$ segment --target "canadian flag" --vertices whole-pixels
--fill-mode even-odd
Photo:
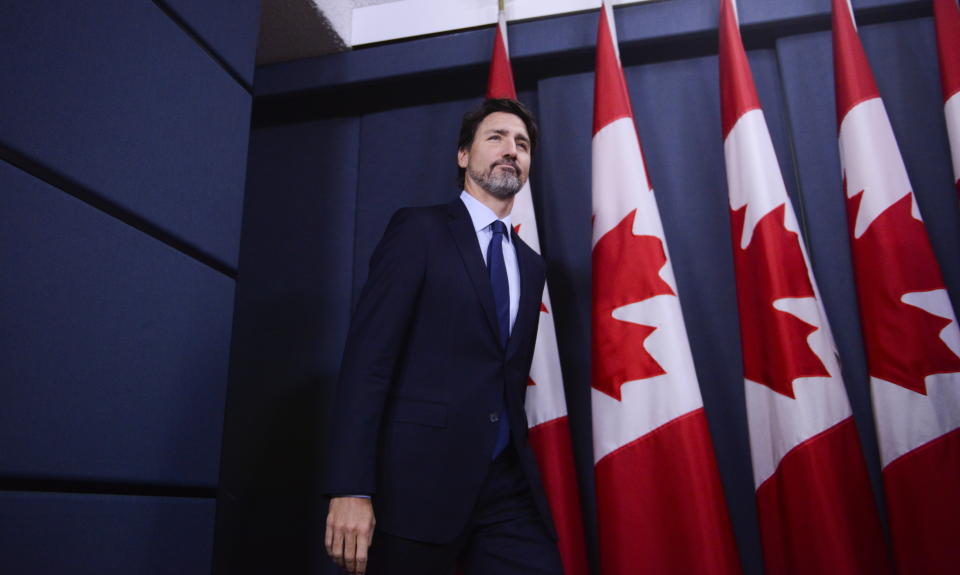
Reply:
[[[720,0],[720,75],[722,120],[743,357],[748,423],[764,563],[768,574],[793,573],[878,574],[890,573],[890,561],[834,344],[818,293],[792,204],[788,196],[741,39],[734,0]]]
[[[958,194],[960,198],[960,9],[956,0],[933,0],[942,87],[944,99],[944,109]]]
[[[867,355],[889,521],[899,573],[957,573],[960,558],[960,331],[885,109],[857,33],[849,0],[833,0],[833,42],[839,141],[852,252],[863,333]]]
[[[729,574],[741,571],[696,376],[656,200],[648,178],[616,44],[613,14],[609,3],[602,4],[597,43],[592,159],[593,225],[592,399],[595,469],[601,573],[605,575],[648,573]]]
[[[558,546],[566,575],[585,575],[589,572],[578,485],[576,474],[555,328],[548,287],[545,286],[540,310],[539,323],[525,402],[529,431],[529,438],[538,462],[547,497],[558,534]],[[487,90],[487,98],[516,98],[516,94],[509,57],[505,14],[501,9],[494,45]],[[516,234],[536,252],[541,253],[529,179],[515,198],[512,214]]]

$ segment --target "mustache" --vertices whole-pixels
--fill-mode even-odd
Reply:
[[[503,165],[512,167],[518,176],[522,173],[518,165],[515,161],[507,159],[502,159],[495,162],[491,165],[491,170],[499,166]]]

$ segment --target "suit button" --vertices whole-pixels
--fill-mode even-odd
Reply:
[[[490,422],[495,423],[499,420],[499,414],[495,412],[489,415]]]

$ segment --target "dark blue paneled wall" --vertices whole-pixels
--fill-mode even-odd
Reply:
[[[14,476],[171,484],[213,487],[217,483],[220,429],[222,422],[235,281],[7,163],[0,163],[0,219],[0,256],[5,270],[16,271],[0,284],[0,317],[5,345],[0,346],[0,365],[5,366],[0,438],[3,472]]]
[[[0,69],[5,72],[0,98],[0,144],[18,151],[129,215],[231,268],[236,268],[243,192],[243,166],[246,156],[250,95],[231,75],[157,5],[146,0],[86,3],[40,0],[5,9],[0,29],[5,49],[0,50]]]
[[[339,55],[272,66],[256,71],[253,144],[242,250],[223,482],[238,487],[221,498],[221,511],[237,510],[218,525],[218,573],[253,572],[271,555],[290,569],[333,573],[322,552],[323,504],[311,486],[325,462],[316,452],[348,322],[345,314],[366,276],[368,258],[390,214],[399,206],[443,202],[455,196],[455,146],[460,113],[482,96],[493,35],[490,28],[361,49]],[[631,97],[664,224],[704,400],[741,557],[747,574],[762,573],[746,421],[719,107],[716,23],[719,1],[673,0],[622,7],[615,11]],[[828,0],[739,1],[745,42],[786,184],[800,217],[837,343],[867,465],[879,498],[879,466],[849,258],[836,136]],[[539,113],[543,143],[534,161],[532,180],[543,252],[546,256],[583,500],[595,560],[590,398],[590,152],[596,12],[510,25],[514,70],[524,100]],[[929,3],[915,0],[854,0],[862,34],[954,302],[960,304],[960,228],[941,106]],[[252,453],[243,453],[244,441],[257,444]]]
[[[214,501],[209,499],[145,496],[49,493],[18,493],[0,492],[0,553],[5,573],[31,575],[63,574],[96,575],[107,573],[147,575],[204,575],[209,573],[213,536]]]
[[[243,85],[252,86],[256,51],[260,6],[260,0],[238,2],[234,0],[207,0],[200,2],[189,0],[156,0],[158,5],[169,7],[172,13],[191,31],[196,34],[200,43],[225,65],[226,69],[237,76]]]
[[[0,324],[0,570],[12,573],[210,573],[216,496],[218,483],[252,95],[249,86],[259,10],[258,0],[176,10],[158,0],[75,2],[44,0],[4,4],[0,23]]]

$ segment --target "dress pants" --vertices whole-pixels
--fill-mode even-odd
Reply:
[[[511,443],[491,464],[470,520],[462,533],[450,543],[438,544],[419,542],[376,531],[371,545],[367,571],[367,575],[452,575],[457,572],[466,575],[562,575],[562,566],[556,543],[546,534],[515,451]]]

